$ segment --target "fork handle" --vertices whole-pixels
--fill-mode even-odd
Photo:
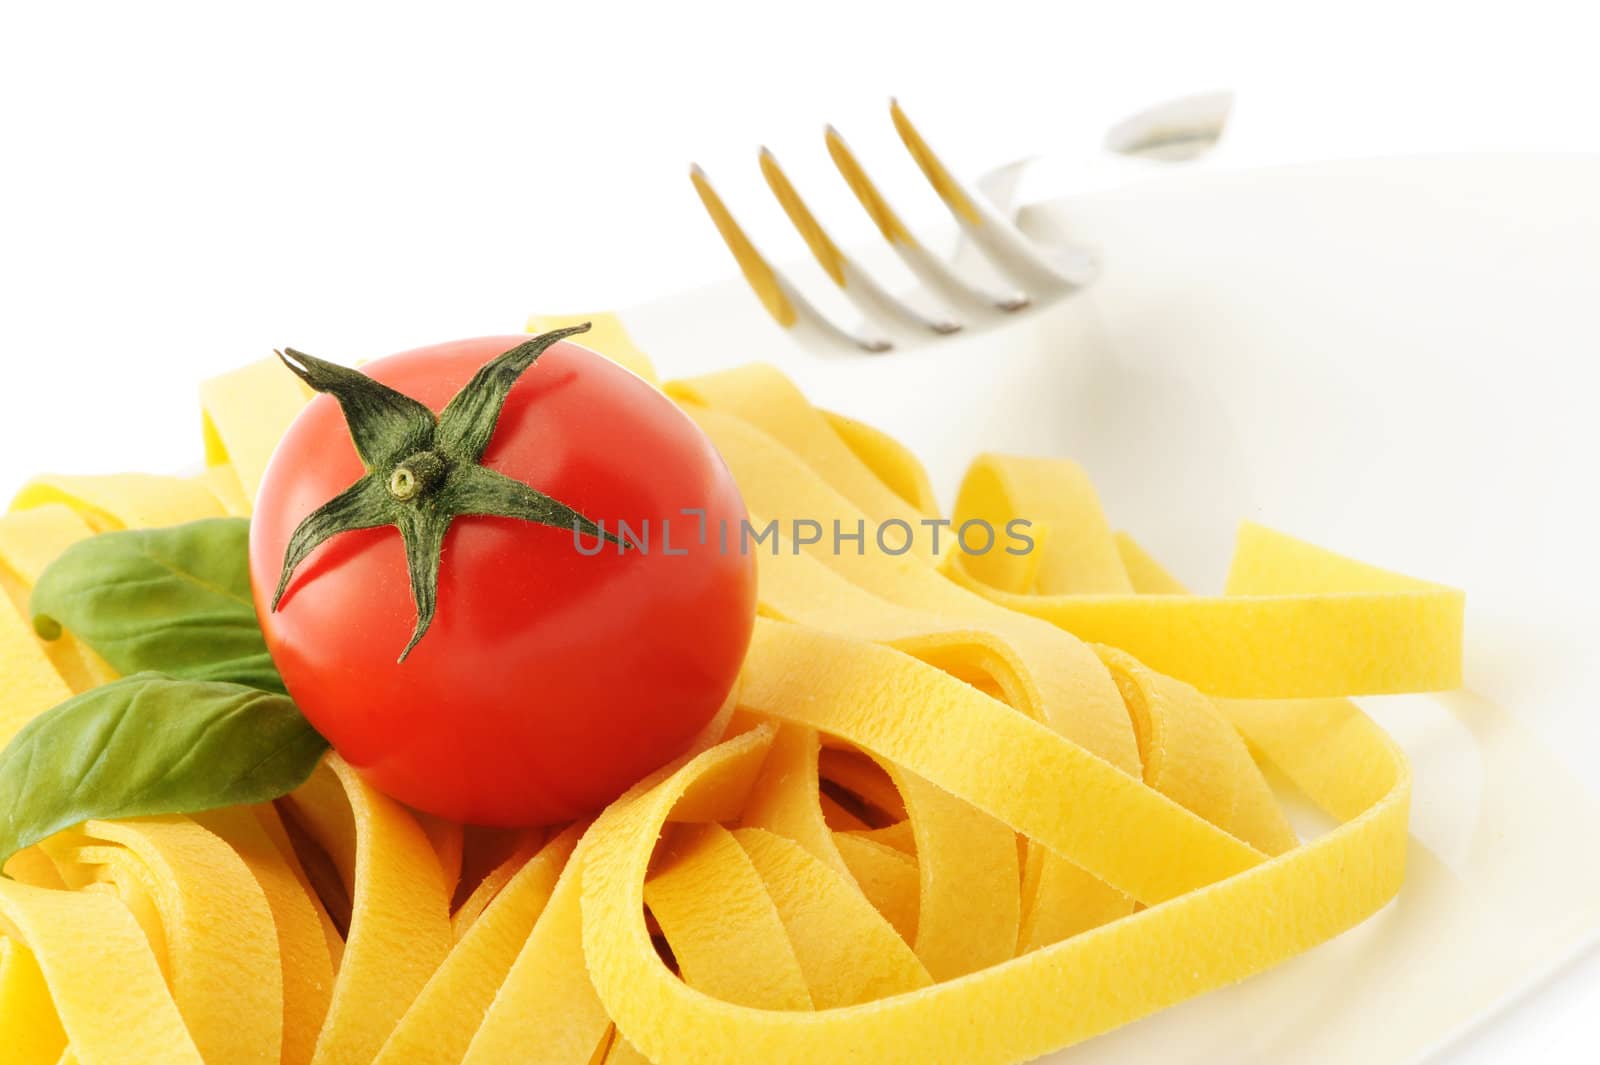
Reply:
[[[1099,146],[1072,144],[1028,162],[1025,189],[1020,174],[997,176],[984,186],[991,198],[1011,202],[1036,202],[1116,188],[1179,171],[1236,170],[1364,158],[1536,147],[1537,138],[1524,131],[1526,116],[1503,116],[1467,98],[1455,99],[1452,107],[1407,115],[1404,96],[1369,86],[1358,92],[1329,92],[1319,85],[1312,91],[1278,84],[1247,85],[1237,91],[1202,93],[1165,101],[1113,124]],[[1209,146],[1188,158],[1163,158],[1162,142]],[[1009,196],[995,194],[1009,183]],[[1142,144],[1159,150],[1137,150]]]

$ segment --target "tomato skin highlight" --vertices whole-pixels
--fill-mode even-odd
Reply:
[[[558,823],[596,812],[641,778],[678,755],[715,714],[734,684],[751,635],[756,604],[755,559],[740,550],[745,508],[731,475],[706,436],[662,393],[606,358],[562,341],[545,352],[512,389],[482,463],[576,508],[614,533],[624,521],[643,548],[624,552],[568,530],[500,517],[458,516],[444,539],[436,619],[404,663],[397,662],[416,620],[400,533],[392,527],[340,533],[302,562],[276,612],[269,609],[290,536],[301,520],[365,473],[336,400],[318,395],[291,426],[267,467],[251,524],[250,563],[257,616],[287,688],[313,725],[381,790],[421,810],[463,822],[504,826]],[[418,349],[367,364],[362,371],[439,412],[483,364],[527,338],[483,337]]]

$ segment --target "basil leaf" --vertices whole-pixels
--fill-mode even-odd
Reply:
[[[307,779],[328,746],[288,697],[236,684],[188,681],[148,673],[123,678],[73,697],[29,722],[0,754],[0,864],[21,849],[86,820],[203,811],[220,807],[268,801],[292,791]]]
[[[287,691],[267,651],[254,610],[248,567],[248,521],[236,518],[202,520],[168,528],[119,531],[94,536],[72,545],[41,574],[30,599],[35,629],[42,638],[55,638],[64,627],[98,653],[120,673],[127,675],[149,670],[184,679],[233,682],[280,693]]]

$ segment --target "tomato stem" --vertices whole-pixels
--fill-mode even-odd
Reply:
[[[302,520],[290,538],[271,608],[276,613],[298,567],[318,545],[341,532],[386,526],[398,527],[405,545],[412,598],[417,610],[416,629],[400,657],[402,663],[430,627],[435,611],[443,539],[455,517],[469,515],[501,516],[572,530],[627,548],[631,546],[573,508],[525,484],[480,465],[511,388],[553,343],[590,329],[585,323],[536,336],[487,362],[437,416],[424,405],[360,372],[287,348],[277,353],[282,361],[314,390],[331,395],[339,402],[356,449],[366,470],[365,476]]]
[[[445,461],[434,451],[421,451],[410,456],[397,465],[391,474],[388,483],[388,490],[395,499],[405,501],[428,492],[440,482],[445,472]]]

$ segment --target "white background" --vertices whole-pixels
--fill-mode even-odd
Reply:
[[[893,159],[883,101],[899,93],[962,173],[1037,151],[1091,153],[1106,125],[1127,111],[1177,93],[1231,86],[1255,107],[1253,153],[1265,161],[1447,150],[1600,151],[1600,82],[1585,5],[1518,3],[1484,15],[1466,5],[1340,4],[869,4],[863,2],[790,5],[439,5],[10,4],[0,18],[0,495],[8,496],[30,472],[179,468],[200,454],[193,382],[286,343],[345,362],[459,335],[519,331],[526,312],[622,306],[721,276],[731,269],[685,179],[689,159],[705,164],[734,205],[782,253],[792,252],[754,166],[754,146],[771,144],[845,243],[868,232],[826,166],[821,123],[836,122],[865,156]],[[1600,964],[1590,958],[1447,1061],[1593,1061],[1600,1038]],[[914,220],[938,214],[925,191],[895,193]],[[884,162],[884,184],[911,191],[915,179]]]

